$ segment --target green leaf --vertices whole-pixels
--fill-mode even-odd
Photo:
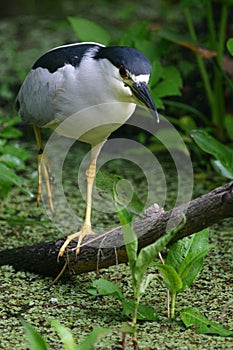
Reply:
[[[154,59],[152,63],[152,69],[150,78],[149,83],[150,88],[154,88],[157,83],[158,83],[161,78],[163,78],[163,68],[161,64],[159,59]]]
[[[177,293],[182,287],[182,281],[180,277],[172,266],[164,264],[156,264],[156,266],[159,270],[163,276],[167,288],[167,290],[168,288],[172,295]]]
[[[137,236],[132,228],[129,224],[122,226],[122,230],[125,244],[126,249],[129,262],[131,271],[132,273],[135,266],[137,260],[138,242]],[[119,217],[119,212],[118,215]]]
[[[0,163],[0,191],[4,198],[6,198],[7,195],[9,190],[13,184],[21,188],[22,188],[23,180],[23,179],[15,174],[15,172],[4,164],[2,163]]]
[[[233,115],[231,114],[226,114],[224,120],[224,126],[229,138],[232,140],[233,140]]]
[[[137,318],[138,320],[149,321],[157,321],[158,319],[157,310],[152,307],[143,305],[140,303],[139,303],[137,311]],[[123,309],[124,315],[126,315],[128,317],[133,315],[134,311],[135,304],[134,300],[124,300],[123,303]]]
[[[8,167],[16,169],[25,169],[25,165],[23,161],[17,157],[9,154],[2,154],[4,155],[0,156],[0,162],[5,163]]]
[[[164,79],[162,81],[157,83],[157,85],[152,88],[151,93],[152,91],[152,96],[156,96],[158,98],[175,95],[181,95],[180,89],[182,86],[182,80],[181,76],[179,72],[175,67],[171,66],[166,66],[168,67],[163,67],[162,79]]]
[[[183,117],[179,119],[179,125],[186,134],[189,135],[191,131],[192,130],[196,128],[196,124],[194,119],[192,117],[188,116],[183,116]]]
[[[0,149],[0,153],[4,153],[2,152],[1,151],[3,148],[4,145],[5,147],[7,140],[3,139],[0,138]]]
[[[175,95],[181,95],[180,89],[182,86],[182,80],[181,76],[179,72],[176,68],[172,66],[168,66],[162,67],[159,60],[154,60],[152,64],[152,72],[149,83],[150,88],[152,97],[156,104],[157,108],[164,108],[164,106],[161,98],[168,96]]]
[[[228,158],[232,160],[233,153],[232,149],[224,145],[212,137],[207,131],[203,130],[192,130],[191,135],[194,140],[198,145],[201,149],[217,158],[217,159],[224,158]]]
[[[209,228],[206,228],[194,234],[190,237],[186,237],[189,239],[189,243],[187,246],[187,252],[186,257],[189,255],[193,255],[198,254],[198,253],[203,251],[208,248],[209,249],[211,249],[213,247],[209,245]]]
[[[12,144],[8,144],[3,147],[0,146],[0,152],[4,154],[8,154],[12,156],[14,156],[18,158],[22,161],[25,161],[31,157],[31,154],[17,144],[13,145]]]
[[[122,298],[124,298],[120,289],[117,285],[117,284],[111,282],[105,279],[101,278],[92,282],[92,287],[88,289],[88,292],[93,295],[95,296],[104,295],[111,295],[115,297],[117,299],[121,301],[124,299]]]
[[[144,274],[147,268],[150,264],[157,256],[160,251],[162,251],[172,238],[178,231],[182,227],[184,223],[182,223],[182,224],[175,228],[168,231],[164,236],[160,237],[157,241],[150,245],[143,248],[140,252],[137,259],[135,266],[133,270],[133,275],[136,282],[137,280],[137,288],[139,289],[140,284],[142,283]]]
[[[207,228],[195,234],[191,237],[189,246],[187,248],[186,256],[181,262],[178,271],[178,273],[182,281],[183,285],[179,292],[183,291],[189,287],[193,282],[199,273],[203,265],[204,257],[209,251],[213,247],[208,243],[209,239],[209,229]]]
[[[0,118],[0,137],[2,138],[11,139],[20,137],[22,134],[22,132],[14,127],[15,125],[19,123],[20,119],[19,117],[9,118],[7,117],[3,118]]]
[[[83,18],[73,17],[69,16],[68,19],[74,31],[80,40],[86,42],[95,42],[100,43],[104,45],[108,45],[110,41],[110,36],[108,32],[103,29],[103,28],[92,21]]]
[[[212,248],[210,247],[194,255],[188,255],[188,257],[184,259],[178,272],[179,275],[183,283],[183,287],[182,288],[179,292],[183,291],[189,287],[193,282],[199,273],[203,265],[204,257],[209,251]]]
[[[86,336],[85,340],[75,347],[75,350],[95,350],[95,346],[94,346],[101,338],[105,337],[108,333],[112,332],[112,330],[108,328],[105,328],[99,327],[95,329],[90,333],[90,334]]]
[[[150,38],[150,33],[148,30],[148,21],[140,21],[133,25],[128,29],[125,31],[123,36],[121,37],[120,42],[119,44],[122,45],[131,46],[135,47],[135,43],[137,45],[139,45],[139,47],[136,48],[140,49],[140,40],[142,42]],[[145,52],[144,52],[145,54],[147,53]]]
[[[151,90],[152,97],[154,98],[155,96],[158,100],[158,98],[162,98],[170,96],[179,96],[181,95],[180,88],[176,83],[175,81],[171,83],[169,81],[164,80],[160,82]]]
[[[0,123],[2,124],[6,124],[8,126],[14,126],[18,124],[21,120],[22,119],[18,116],[15,117],[11,118],[13,117],[8,118],[10,117],[6,117],[0,118]]]
[[[19,138],[22,134],[22,132],[21,131],[16,129],[16,128],[9,126],[7,126],[1,130],[0,133],[0,137],[5,138],[11,139],[15,138]]]
[[[211,136],[204,130],[194,130],[191,132],[191,136],[201,149],[215,157],[221,164],[221,166],[227,169],[230,177],[233,176],[233,150],[229,147],[222,144]],[[216,169],[218,169],[217,166]]]
[[[54,319],[53,319],[50,321],[52,326],[54,327],[60,338],[63,343],[64,347],[65,350],[75,350],[76,345],[74,339],[70,330],[66,327],[62,325],[57,321]]]
[[[233,57],[233,38],[232,38],[228,39],[228,40],[226,44],[228,50]]]
[[[145,55],[151,62],[155,57],[156,48],[155,45],[152,40],[142,39],[137,38],[133,40],[134,44],[134,47],[145,54]]]
[[[152,98],[154,101],[157,109],[164,109],[165,107],[164,103],[163,102],[162,98],[157,97],[156,95],[156,91],[152,90],[151,93]]]
[[[209,245],[209,230],[208,228],[194,234],[190,237],[186,237],[179,241],[173,244],[169,249],[169,251],[165,261],[166,264],[171,266],[175,269],[182,281],[182,288],[178,291],[180,292],[186,289],[190,286],[197,276],[202,268],[204,256],[208,253],[207,252],[213,247]]]
[[[166,265],[170,265],[171,266],[178,272],[180,265],[182,261],[185,257],[187,255],[187,251],[190,244],[190,238],[188,237],[184,237],[184,238],[175,243],[170,247],[169,246],[169,250],[165,260]]]
[[[122,207],[118,202],[117,192],[116,191],[114,187],[114,192],[115,204],[117,212],[120,222],[124,239],[126,249],[129,262],[131,271],[132,274],[137,258],[138,244],[138,240],[136,235],[134,231],[131,226],[132,219],[132,215],[126,210],[128,209],[122,209]]]
[[[227,329],[222,325],[215,322],[209,320],[204,316],[196,309],[191,307],[182,310],[180,314],[182,320],[186,327],[193,325],[196,327],[198,335],[199,334],[215,334],[221,336],[233,336],[233,331]]]
[[[228,167],[227,169],[223,163],[219,160],[217,160],[211,159],[211,164],[214,170],[222,176],[227,177],[225,178],[233,179],[233,173]]]
[[[8,194],[11,191],[12,187],[12,183],[5,182],[1,182],[1,178],[0,181],[0,195],[3,199],[7,198]],[[1,169],[1,165],[0,167]]]
[[[109,172],[103,171],[98,171],[98,172],[96,180],[96,187],[98,190],[98,191],[102,197],[113,200],[114,195],[113,191],[114,187],[119,181],[123,179],[123,177],[115,174],[110,174]]]
[[[140,296],[144,294],[147,288],[150,283],[154,278],[155,277],[154,274],[149,274],[145,276],[142,280],[141,285],[140,283],[139,293],[138,295]]]
[[[29,324],[22,320],[23,321],[21,321],[25,329],[28,342],[31,350],[48,350],[49,348],[48,344],[47,344],[39,333]]]
[[[181,75],[179,71],[176,67],[172,66],[166,66],[164,67],[163,68],[163,76],[164,80],[165,80],[171,84],[172,84],[173,88],[177,89],[177,87],[180,88],[182,87],[182,79]],[[179,91],[178,91],[179,93],[181,92]]]
[[[131,185],[129,181],[125,179],[121,179],[114,183],[114,187],[115,199],[116,199],[118,204],[124,208],[128,207],[127,208],[127,211],[133,214],[138,214],[142,212],[144,208],[144,206],[142,202],[137,195],[133,190]],[[132,220],[128,220],[129,223]]]

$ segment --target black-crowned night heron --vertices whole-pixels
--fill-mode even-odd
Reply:
[[[23,83],[18,94],[17,103],[19,114],[23,120],[33,125],[38,149],[38,191],[37,200],[39,204],[41,193],[42,177],[45,181],[50,210],[54,210],[52,199],[49,161],[43,153],[43,149],[40,132],[40,128],[51,128],[68,137],[75,138],[77,130],[88,122],[88,130],[78,138],[84,142],[91,144],[91,160],[86,172],[87,189],[86,204],[86,211],[84,223],[80,231],[68,236],[59,253],[61,257],[70,241],[78,237],[76,252],[79,253],[81,242],[86,235],[93,233],[91,225],[92,192],[96,171],[96,163],[98,155],[104,143],[110,134],[126,121],[134,111],[137,104],[152,110],[158,120],[158,116],[155,105],[150,95],[147,85],[151,71],[151,65],[148,59],[139,51],[133,48],[122,46],[107,47],[100,44],[89,43],[77,43],[58,47],[51,50],[46,53],[36,61]],[[83,112],[95,106],[91,120]],[[71,123],[67,129],[63,123],[74,115]]]

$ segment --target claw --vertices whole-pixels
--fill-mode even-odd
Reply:
[[[59,262],[59,258],[63,256],[66,249],[72,240],[78,238],[78,242],[76,246],[73,250],[75,250],[77,256],[80,252],[81,246],[83,240],[86,236],[91,234],[95,234],[96,233],[91,230],[91,226],[89,225],[84,224],[81,230],[72,234],[68,236],[67,236],[66,240],[63,244],[59,251],[57,259]]]

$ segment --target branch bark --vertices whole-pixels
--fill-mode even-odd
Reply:
[[[80,254],[76,257],[75,252],[71,251],[57,263],[57,255],[61,246],[66,238],[59,239],[54,242],[44,242],[29,246],[25,246],[0,252],[0,265],[11,265],[17,270],[32,272],[44,276],[49,276],[56,277],[59,273],[66,262],[68,267],[64,275],[80,274],[86,272],[94,271],[114,265],[118,263],[123,263],[127,262],[127,256],[121,230],[122,228],[118,227],[110,231],[91,236],[85,238],[84,246],[81,250]],[[182,220],[184,213],[186,217],[186,223],[173,239],[175,241],[192,234],[221,221],[226,218],[233,217],[233,182],[220,187],[185,204],[168,211],[164,211],[158,205],[154,204],[145,211],[143,217],[134,222],[134,229],[137,235],[139,244],[139,250],[155,241],[164,234],[166,230],[177,226]],[[71,242],[70,247],[71,249],[75,247],[75,242]]]

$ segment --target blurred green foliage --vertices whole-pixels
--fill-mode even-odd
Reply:
[[[23,191],[29,194],[31,194],[24,186],[24,178],[17,174],[21,171],[25,169],[25,164],[26,160],[30,158],[30,154],[20,146],[16,140],[23,134],[16,127],[20,120],[19,116],[10,119],[7,117],[0,117],[0,195],[3,199],[6,198],[13,185],[17,186]]]
[[[233,139],[233,134],[229,132],[229,124],[233,125],[233,114],[228,112],[229,107],[233,94],[233,85],[232,80],[224,68],[224,58],[227,54],[226,46],[227,30],[229,27],[230,14],[233,9],[233,5],[232,1],[194,0],[188,1],[179,1],[178,5],[184,20],[182,24],[178,23],[172,31],[169,27],[158,30],[158,35],[165,40],[173,43],[173,47],[185,47],[191,51],[191,55],[183,55],[183,49],[174,61],[178,66],[186,83],[190,85],[191,92],[193,97],[189,104],[198,109],[201,113],[201,117],[196,114],[197,125],[204,127],[208,127],[213,134],[220,140],[225,142]],[[196,58],[196,63],[190,60],[192,53]],[[232,46],[231,41],[229,41],[228,50]],[[198,101],[202,93],[202,103]],[[179,27],[183,27],[182,33]],[[182,106],[185,112],[185,105]]]

